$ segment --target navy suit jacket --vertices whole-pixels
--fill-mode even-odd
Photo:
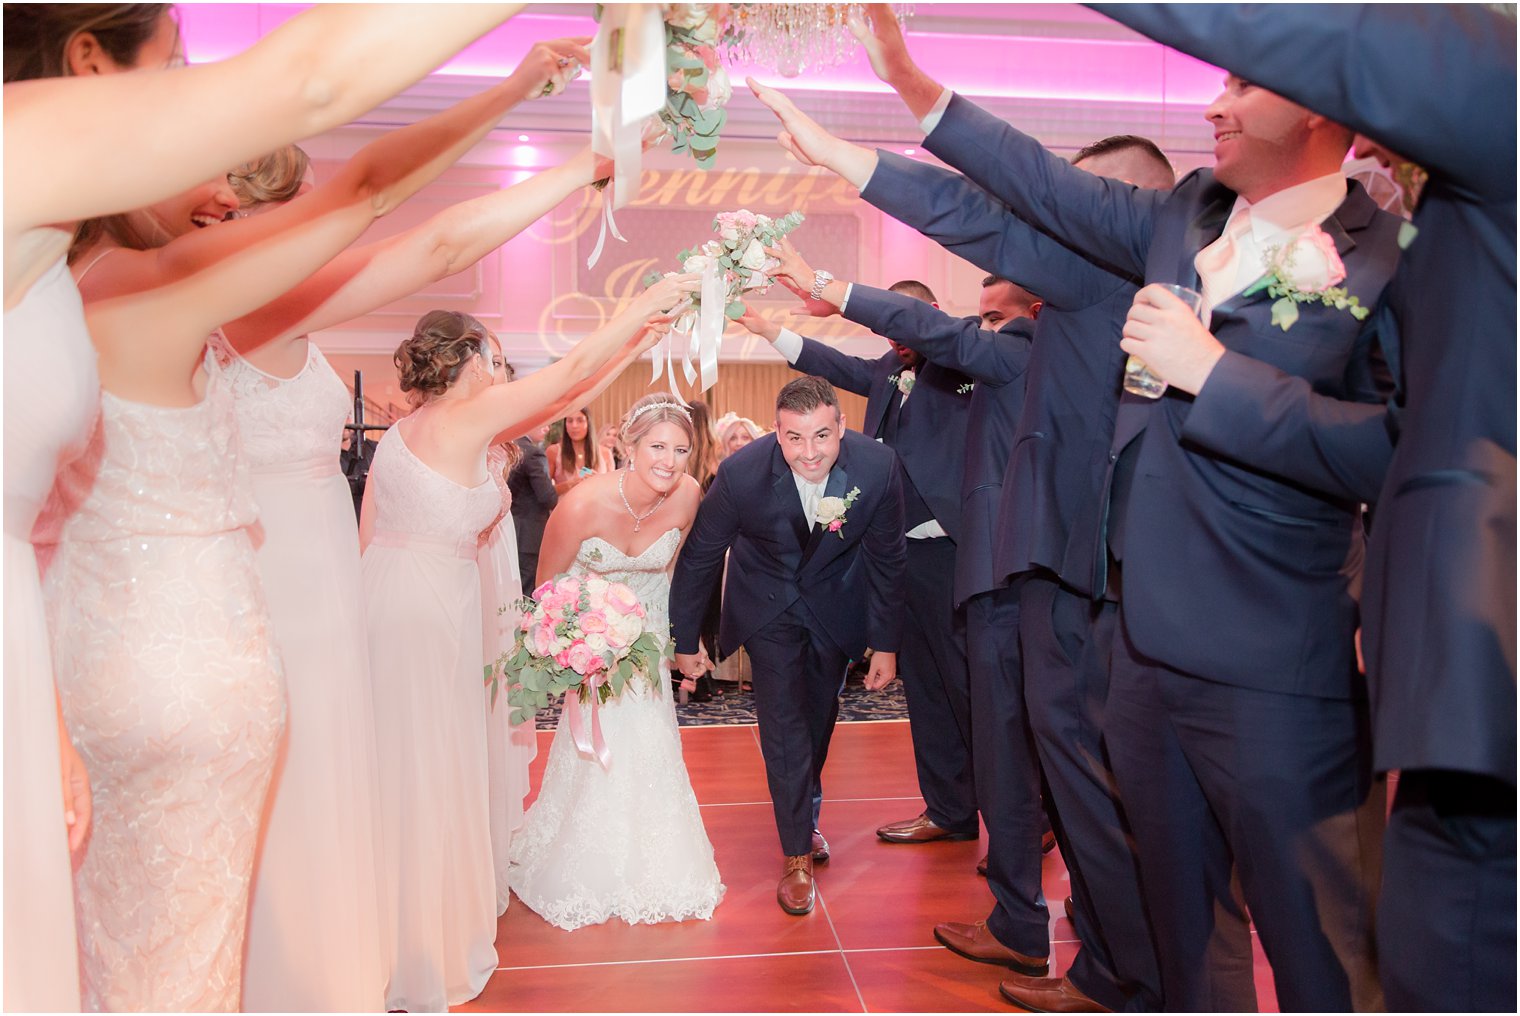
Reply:
[[[985,270],[1012,281],[1042,298],[1044,306],[1034,328],[1025,400],[1001,492],[992,557],[993,573],[1000,581],[1036,568],[1047,569],[1080,594],[1093,595],[1101,556],[1097,522],[1126,356],[1117,343],[1140,276],[1097,265],[1021,220],[988,193],[958,173],[879,150],[876,170],[861,193],[864,199]]]
[[[962,502],[962,538],[957,544],[954,597],[957,607],[974,596],[1004,586],[1003,577],[993,573],[993,548],[997,539],[998,507],[1017,423],[1023,410],[1033,324],[1029,319],[1015,318],[999,332],[984,331],[978,318],[955,318],[918,299],[857,284],[852,287],[844,316],[923,354],[926,358],[967,374],[976,381],[969,395],[969,418],[965,433],[964,471],[958,494]]]
[[[1439,768],[1483,773],[1516,781],[1516,34],[1514,21],[1477,5],[1215,6],[1099,5],[1106,13],[1167,44],[1219,64],[1371,137],[1423,166],[1430,174],[1412,221],[1417,230],[1386,297],[1397,339],[1386,343],[1399,389],[1394,408],[1397,442],[1383,482],[1371,539],[1363,607],[1363,639],[1375,709],[1374,750],[1378,768]]]
[[[512,514],[519,546],[530,553],[538,553],[548,517],[557,504],[558,497],[548,471],[545,452],[539,444],[527,437],[519,437],[517,443],[524,455],[508,474],[507,481],[512,497]],[[524,588],[533,588],[534,576],[523,576]]]
[[[959,494],[965,456],[965,435],[970,399],[961,389],[969,385],[971,379],[960,372],[927,361],[918,367],[911,397],[900,405],[896,439],[890,444],[897,453],[907,480],[952,540],[958,540],[961,532],[961,503]],[[804,339],[803,351],[793,366],[802,373],[824,377],[837,387],[868,398],[862,431],[866,437],[880,437],[882,425],[892,400],[903,398],[893,379],[903,372],[902,360],[892,351],[875,360],[849,356],[813,339]]]
[[[760,438],[725,459],[701,505],[674,571],[670,608],[676,651],[696,653],[702,621],[728,555],[728,574],[722,599],[719,644],[723,655],[730,654],[799,599],[819,623],[825,638],[846,655],[859,660],[866,648],[895,652],[899,646],[905,555],[902,484],[898,457],[888,446],[846,430],[838,459],[826,482],[825,496],[845,497],[853,487],[860,491],[840,530],[831,534],[805,520],[795,481],[775,435]]]
[[[1132,468],[1108,476],[1109,511],[1102,537],[1123,556],[1125,630],[1140,653],[1185,672],[1244,687],[1327,697],[1351,697],[1360,692],[1351,637],[1358,623],[1354,590],[1362,553],[1358,505],[1190,445],[1182,434],[1193,400],[1171,389],[1158,401],[1122,396],[1109,460]],[[933,152],[954,151],[969,175],[1036,227],[1120,270],[1142,273],[1145,280],[1199,287],[1193,256],[1219,236],[1237,196],[1202,169],[1186,176],[1172,192],[1147,191],[1078,170],[1008,125],[956,96],[925,145]],[[1270,324],[1272,301],[1264,291],[1249,297],[1238,294],[1214,309],[1210,328],[1223,346],[1308,380],[1318,391],[1348,400],[1381,401],[1373,334],[1343,310],[1303,304],[1298,322],[1287,333]],[[1341,206],[1320,225],[1334,241],[1347,271],[1345,287],[1367,307],[1376,304],[1397,263],[1400,218],[1382,212],[1354,182]]]

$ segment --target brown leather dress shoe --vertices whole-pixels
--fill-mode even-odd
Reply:
[[[828,843],[819,830],[815,829],[812,833],[811,845],[813,862],[818,863],[827,863],[830,858],[830,849]]]
[[[1019,973],[1034,977],[1042,977],[1049,972],[1048,959],[1023,955],[1003,945],[988,929],[984,921],[975,924],[942,923],[935,926],[934,936],[943,945],[960,956],[979,962],[1005,966]]]
[[[988,877],[988,855],[984,854],[976,864],[976,872],[980,877]]]
[[[1041,848],[1042,854],[1048,854],[1056,848],[1057,842],[1055,835],[1052,831],[1047,831],[1042,834],[1041,843]]]
[[[878,828],[877,835],[884,841],[896,843],[923,843],[941,841],[956,841],[973,840],[978,838],[978,832],[956,833],[942,828],[932,821],[925,812],[916,818],[889,824]]]
[[[1088,997],[1065,978],[1041,978],[1016,975],[1000,983],[999,989],[1004,998],[1027,1011],[1041,1013],[1106,1013],[1112,1011]]]
[[[785,912],[795,915],[805,915],[815,907],[815,891],[813,875],[813,861],[811,853],[786,857],[783,874],[777,889],[778,903]]]

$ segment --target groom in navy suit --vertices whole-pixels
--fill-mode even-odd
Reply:
[[[748,312],[739,322],[771,343],[800,372],[825,377],[837,387],[868,397],[862,432],[895,450],[903,467],[907,561],[899,673],[904,683],[916,770],[925,808],[919,816],[878,828],[878,836],[889,842],[912,843],[977,838],[978,829],[971,746],[972,706],[965,631],[953,594],[962,518],[961,490],[971,377],[935,363],[901,343],[875,359],[850,356]],[[893,284],[892,291],[934,308],[934,293],[921,283],[909,280]]]
[[[723,461],[698,513],[673,575],[670,610],[677,668],[692,678],[705,671],[698,638],[706,606],[729,558],[718,637],[721,651],[729,655],[743,644],[751,658],[761,748],[785,863],[777,894],[781,908],[792,914],[807,914],[814,906],[814,853],[828,854],[817,827],[822,798],[821,778],[848,663],[874,649],[866,686],[879,689],[895,678],[905,561],[903,488],[897,456],[890,448],[847,430],[834,388],[820,377],[801,377],[785,385],[777,397],[776,435],[758,439]]]

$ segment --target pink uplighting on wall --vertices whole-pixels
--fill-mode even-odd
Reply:
[[[1106,39],[922,33],[908,31],[914,58],[929,72],[967,95],[1104,102],[1145,102],[1205,106],[1221,89],[1224,72],[1143,39]],[[310,4],[179,4],[187,55],[195,62],[218,60],[241,51]],[[594,34],[597,26],[591,18],[524,13],[480,39],[435,73],[448,76],[501,77],[511,72],[536,40]],[[861,53],[851,63],[788,81],[767,68],[736,66],[729,68],[736,84],[749,74],[792,91],[883,93],[888,87],[876,79]],[[987,5],[988,19],[997,17],[998,5]]]

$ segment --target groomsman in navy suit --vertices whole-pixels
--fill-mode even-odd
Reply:
[[[970,674],[967,664],[964,625],[953,598],[955,564],[961,532],[961,487],[971,378],[927,360],[918,351],[894,342],[890,351],[875,359],[850,356],[749,313],[739,322],[768,341],[800,372],[826,378],[837,387],[868,398],[862,432],[895,449],[903,466],[907,552],[904,622],[898,672],[904,682],[917,774],[925,809],[918,817],[878,828],[879,838],[906,844],[978,838],[977,801],[972,775]],[[909,280],[893,284],[892,291],[937,307],[933,293],[921,283]]]
[[[900,463],[891,448],[849,431],[832,385],[820,377],[801,377],[785,385],[777,397],[776,434],[756,440],[723,461],[698,513],[674,571],[670,609],[677,668],[692,678],[708,669],[700,654],[699,634],[706,607],[728,560],[719,633],[719,647],[726,656],[743,644],[751,658],[761,748],[785,863],[776,896],[787,913],[806,914],[814,907],[813,855],[828,852],[818,827],[822,796],[821,778],[848,663],[873,649],[866,687],[879,690],[895,678],[904,582],[904,502]]]
[[[1380,1006],[1370,928],[1381,863],[1382,785],[1371,777],[1365,698],[1352,647],[1356,618],[1355,583],[1361,552],[1359,507],[1193,448],[1183,438],[1195,375],[1157,401],[1126,395],[1117,418],[1103,531],[1114,574],[1124,585],[1108,712],[1107,742],[1137,841],[1145,890],[1155,922],[1168,1006],[1210,1006],[1200,968],[1218,906],[1222,874],[1236,861],[1247,903],[1274,971],[1282,1007],[1338,1010]],[[1254,281],[1266,274],[1268,254],[1297,240],[1300,272],[1316,263],[1333,280],[1343,263],[1345,294],[1370,307],[1379,299],[1397,261],[1399,225],[1338,172],[1352,135],[1343,127],[1234,76],[1206,113],[1216,127],[1216,170],[1191,173],[1169,195],[1146,192],[1076,170],[1029,138],[943,89],[911,64],[890,10],[876,8],[873,62],[884,77],[912,77],[896,86],[916,115],[932,120],[926,148],[959,154],[963,170],[1031,223],[1088,256],[1148,280],[1203,288],[1217,341],[1347,399],[1381,400],[1376,353],[1347,302],[1295,303],[1295,322]],[[1125,350],[1142,355],[1154,329],[1204,328],[1182,302],[1157,285],[1140,290],[1126,326]],[[1202,863],[1176,856],[1180,843]]]
[[[1361,132],[1429,172],[1387,302],[1386,347],[1399,388],[1385,414],[1371,422],[1233,352],[1220,359],[1199,395],[1199,408],[1212,396],[1223,428],[1233,419],[1262,431],[1289,408],[1294,416],[1269,428],[1299,439],[1268,451],[1293,458],[1306,483],[1366,489],[1367,463],[1381,464],[1363,597],[1362,636],[1374,706],[1373,744],[1377,769],[1401,771],[1386,840],[1384,885],[1378,916],[1380,972],[1390,1010],[1514,1011],[1516,1003],[1516,557],[1516,26],[1514,16],[1478,5],[1221,6],[1099,5],[1106,13],[1168,45],[1228,68]],[[1247,390],[1261,393],[1234,412],[1227,403]],[[1398,439],[1390,460],[1378,444],[1392,432]]]

